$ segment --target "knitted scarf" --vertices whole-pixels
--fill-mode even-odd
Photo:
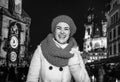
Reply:
[[[69,53],[72,47],[76,46],[77,44],[74,38],[70,38],[69,42],[66,48],[63,49],[56,46],[55,42],[53,40],[53,34],[49,34],[41,43],[41,47],[43,55],[47,60],[47,61],[53,65],[57,66],[58,67],[62,67],[67,66],[68,62],[68,59],[74,56],[72,55],[74,54]]]

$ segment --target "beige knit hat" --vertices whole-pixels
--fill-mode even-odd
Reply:
[[[68,24],[70,26],[70,30],[71,32],[70,36],[73,36],[76,31],[76,24],[75,26],[74,22],[71,17],[70,17],[66,15],[62,15],[55,17],[52,22],[51,27],[52,27],[51,30],[54,34],[56,26],[59,22],[64,22]]]

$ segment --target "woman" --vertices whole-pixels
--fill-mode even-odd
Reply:
[[[72,37],[73,35],[76,31],[76,27],[72,19],[68,16],[64,15],[61,15],[53,19],[51,27],[52,33],[48,34],[48,35],[41,43],[37,48],[34,53],[33,57],[31,61],[27,78],[27,82],[71,82],[72,75],[76,82],[90,82],[90,80],[86,70],[81,56],[80,57],[80,52],[78,49],[77,43],[76,42],[74,38]]]

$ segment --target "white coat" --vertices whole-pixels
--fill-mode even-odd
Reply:
[[[70,53],[73,53],[77,55],[75,55],[71,58],[69,59],[68,66],[63,67],[63,70],[62,71],[58,70],[61,68],[54,66],[47,61],[43,55],[41,50],[41,46],[39,45],[35,51],[33,55],[33,58],[32,58],[28,73],[27,79],[26,82],[71,82],[71,76],[72,74],[76,82],[90,82],[90,80],[86,70],[82,59],[80,55],[78,50],[77,49],[79,48],[73,48]],[[49,67],[52,66],[52,68],[50,71]]]

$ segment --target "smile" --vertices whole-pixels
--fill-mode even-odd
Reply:
[[[60,34],[57,36],[61,39],[67,38],[66,37],[66,35]]]

